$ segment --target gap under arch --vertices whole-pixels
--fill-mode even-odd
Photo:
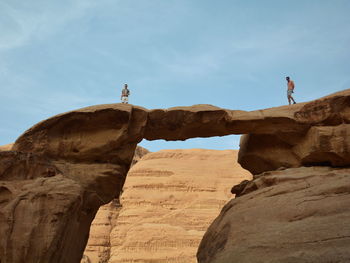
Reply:
[[[224,150],[229,150],[227,149],[238,150],[239,148],[239,144],[241,135],[228,135],[226,136],[219,136],[204,138],[194,138],[188,139],[184,141],[175,141],[157,140],[151,141],[143,139],[138,145],[149,150],[149,151],[154,152],[165,149],[201,149]]]

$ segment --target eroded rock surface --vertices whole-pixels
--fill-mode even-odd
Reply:
[[[129,171],[121,201],[122,207],[110,235],[111,256],[108,262],[112,263],[131,262],[162,262],[166,263],[183,262],[196,262],[196,252],[200,241],[208,226],[217,215],[224,204],[233,197],[229,189],[232,183],[251,178],[250,173],[242,169],[237,162],[237,151],[228,150],[224,151],[197,149],[189,150],[164,150],[147,155]]]
[[[82,255],[88,236],[90,223],[99,207],[119,196],[132,160],[137,143],[143,138],[150,139],[183,140],[194,137],[221,136],[231,134],[251,134],[242,146],[239,159],[243,167],[255,174],[283,167],[297,167],[305,164],[322,163],[338,166],[349,165],[348,152],[348,126],[350,122],[350,89],[312,102],[249,112],[228,110],[208,105],[197,105],[190,107],[180,107],[163,110],[149,110],[131,105],[119,104],[99,105],[57,115],[34,126],[17,139],[12,149],[13,154],[11,163],[21,162],[23,155],[31,154],[36,157],[15,175],[10,169],[2,169],[1,180],[3,200],[1,204],[0,219],[1,246],[0,255],[1,262],[21,262],[24,257],[27,261],[44,262],[78,262]],[[256,149],[249,141],[260,138],[266,146],[266,137],[255,137],[272,135],[269,154],[262,148]],[[49,169],[46,175],[30,166],[41,167],[36,160],[44,160]],[[22,234],[38,237],[43,237],[50,233],[44,241],[29,242],[29,238],[19,238]],[[38,224],[26,224],[23,218],[34,213]],[[330,142],[327,148],[323,148],[324,142],[335,135],[339,138]],[[56,223],[54,217],[57,213],[65,218]],[[315,141],[307,141],[307,133],[314,133],[310,138]],[[332,127],[326,132],[318,127]],[[18,182],[10,177],[21,178]],[[321,136],[316,141],[313,136]],[[68,197],[59,199],[59,195]],[[274,148],[274,141],[279,146]],[[309,150],[309,145],[315,145]],[[8,163],[0,162],[2,166]]]
[[[111,252],[111,232],[117,224],[117,219],[121,208],[120,199],[119,197],[114,199],[109,203],[100,207],[91,225],[89,239],[84,252],[83,258],[81,263],[106,263],[109,261]],[[142,157],[149,153],[149,151],[142,147],[138,146],[135,151],[135,153],[132,161],[132,165],[136,164]]]
[[[98,211],[91,225],[89,239],[86,247],[84,253],[81,263],[107,263],[109,260],[111,251],[110,234],[112,230],[116,225],[116,223],[121,207],[119,199],[115,199],[108,204],[101,206]]]
[[[189,107],[178,107],[167,109],[148,110],[130,105],[112,104],[95,106],[82,109],[55,116],[36,125],[19,138],[14,146],[15,150],[44,154],[49,157],[85,162],[100,162],[129,163],[131,156],[129,146],[133,146],[143,138],[150,140],[162,139],[169,140],[184,140],[195,137],[202,137],[221,136],[231,134],[250,134],[242,140],[239,161],[244,168],[255,174],[283,167],[298,167],[304,165],[330,161],[329,157],[333,154],[331,165],[346,166],[349,161],[348,151],[349,139],[350,109],[350,89],[310,102],[249,112],[223,109],[209,105],[196,105]],[[326,141],[325,136],[329,137],[336,134],[338,138],[326,149],[308,146]],[[338,147],[344,143],[347,147]]]
[[[10,151],[12,149],[13,145],[12,142],[11,144],[1,145],[0,147],[0,151]]]
[[[97,207],[85,194],[84,188],[75,181],[64,176],[52,162],[44,157],[29,153],[7,151],[0,153],[0,248],[0,262],[78,262],[80,254],[70,252],[83,249],[86,236],[82,235],[85,229],[89,227],[94,215],[94,211]],[[67,246],[60,248],[61,243],[69,243],[71,248],[67,250]],[[60,249],[60,255],[55,254]],[[75,233],[75,237],[70,233]]]
[[[226,205],[205,234],[198,251],[198,263],[259,263],[316,262],[323,263],[336,262],[343,263],[350,262],[350,206],[350,169],[336,169],[328,167],[304,167],[277,171],[267,172],[256,177],[256,179],[244,185],[239,197],[232,200]]]
[[[246,135],[242,136],[240,145],[239,162],[244,168],[255,174],[259,174],[265,171],[275,170],[281,167],[291,168],[306,165],[329,165],[337,167],[342,167],[350,165],[350,91],[348,90],[311,102],[298,105],[296,109],[294,104],[289,109],[297,123],[302,123],[307,124],[308,128],[303,131],[298,132],[292,131],[287,131],[283,128],[279,131],[268,133],[263,133],[252,130]],[[284,110],[285,106],[269,110],[274,111]]]
[[[137,108],[121,105],[112,110],[104,106],[99,106],[59,115],[38,124],[29,130],[17,140],[11,152],[2,152],[0,165],[2,190],[2,199],[0,215],[0,223],[1,243],[0,258],[1,262],[79,262],[81,258],[88,238],[90,225],[99,207],[118,197],[124,183],[126,174],[130,166],[138,140],[141,140],[145,117],[140,122],[138,117],[148,114],[143,110],[133,118],[133,112],[138,112]],[[10,162],[6,159],[8,154],[12,154],[12,169],[6,168]],[[22,160],[28,156],[34,156],[26,160]]]
[[[254,174],[258,174],[266,171],[275,170],[281,167],[289,168],[294,167],[318,165],[327,165],[335,167],[341,167],[348,166],[350,162],[350,124],[340,124],[336,126],[314,126],[309,129],[306,134],[292,135],[288,135],[284,138],[278,137],[274,135],[258,134],[250,134],[242,136],[240,144],[240,150],[239,161],[241,165],[249,170]]]

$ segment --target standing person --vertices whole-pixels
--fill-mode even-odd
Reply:
[[[130,89],[129,91],[128,86],[129,85],[125,84],[123,90],[122,89],[121,99],[122,103],[128,104],[128,97],[130,94]]]
[[[287,88],[288,86],[287,92],[287,96],[289,104],[290,106],[291,102],[292,99],[293,103],[293,104],[297,104],[296,103],[293,97],[292,98],[292,93],[294,93],[294,86],[295,88],[294,82],[290,79],[291,78],[287,76],[286,78],[287,82]]]

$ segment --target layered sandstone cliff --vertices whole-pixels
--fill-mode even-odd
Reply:
[[[225,203],[233,197],[230,191],[230,185],[252,177],[250,173],[240,167],[237,161],[238,151],[229,150],[223,151],[196,149],[190,150],[165,150],[147,155],[129,171],[121,198],[121,206],[117,201],[101,207],[92,224],[88,244],[84,254],[83,262],[115,263],[120,262],[196,262],[195,255],[200,241],[205,231]]]
[[[35,125],[17,139],[11,151],[0,152],[0,256],[1,262],[15,262],[32,261],[39,262],[80,262],[88,237],[90,225],[99,207],[111,201],[120,194],[137,144],[144,138],[148,139],[183,140],[194,137],[221,136],[231,134],[250,134],[242,141],[239,161],[243,167],[256,174],[281,168],[301,167],[307,165],[326,165],[334,167],[344,167],[350,165],[349,155],[350,89],[311,102],[250,112],[228,110],[208,105],[197,105],[190,107],[180,107],[163,110],[150,110],[130,105],[115,104],[94,106],[58,115]],[[33,223],[28,224],[25,218],[33,218]],[[255,149],[253,141],[258,142]],[[265,146],[270,148],[267,152]]]
[[[120,200],[119,196],[109,203],[100,207],[91,225],[88,243],[87,243],[81,263],[104,263],[109,261],[111,252],[111,232],[117,224],[117,220],[121,207]],[[132,161],[132,165],[136,164],[142,157],[149,153],[148,149],[138,146],[135,151],[135,153]]]
[[[237,151],[221,151],[197,149],[190,150],[165,150],[147,155],[129,171],[121,199],[122,207],[111,234],[111,256],[108,262],[112,263],[131,262],[189,262],[196,262],[195,255],[200,241],[208,226],[217,215],[222,207],[232,196],[230,189],[231,184],[251,177],[250,173],[242,169],[237,162]]]

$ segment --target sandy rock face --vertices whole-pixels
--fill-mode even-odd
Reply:
[[[95,206],[87,199],[83,200],[84,189],[73,180],[62,175],[54,164],[41,156],[31,154],[7,151],[8,152],[0,152],[0,255],[1,262],[59,262],[78,261],[78,255],[65,248],[61,250],[60,259],[54,257],[60,242],[68,242],[73,250],[83,249],[83,241],[86,237],[82,235],[76,235],[74,239],[69,233],[82,233],[81,230],[88,227],[94,215],[88,208]],[[18,248],[25,245],[22,250]]]
[[[165,150],[148,154],[129,171],[121,199],[122,207],[112,229],[110,236],[111,253],[109,261],[98,261],[111,263],[128,262],[196,262],[195,254],[202,236],[210,223],[217,215],[224,204],[231,198],[230,187],[232,183],[251,178],[250,173],[242,169],[237,162],[237,151],[221,151],[197,149],[190,150]]]
[[[10,151],[12,149],[13,145],[12,142],[11,144],[1,145],[0,147],[0,151]]]
[[[114,199],[113,201],[106,205],[101,206],[98,211],[91,225],[89,239],[86,247],[84,253],[81,263],[101,263],[108,262],[110,255],[111,246],[110,241],[110,234],[112,230],[116,225],[116,223],[121,207],[118,199]]]
[[[201,242],[197,255],[199,263],[230,263],[237,262],[241,263],[262,262],[266,263],[309,262],[318,262],[322,263],[335,262],[345,263],[350,261],[350,206],[350,169],[335,169],[327,167],[306,167],[267,172],[258,176],[252,181],[245,185],[240,191],[240,196],[230,201],[222,210],[218,218],[212,223]]]
[[[150,151],[140,146],[136,146],[138,147],[135,150],[135,151],[132,162],[132,166],[134,165],[143,158],[146,154],[150,153]]]
[[[109,203],[100,207],[91,225],[89,239],[85,249],[83,257],[81,263],[87,263],[92,262],[101,263],[108,262],[110,257],[111,249],[111,239],[110,234],[112,230],[116,226],[118,217],[121,207],[120,201],[119,197],[114,199]],[[149,151],[142,147],[138,146],[135,151],[135,153],[132,161],[132,165],[136,164],[143,156],[149,153]]]

